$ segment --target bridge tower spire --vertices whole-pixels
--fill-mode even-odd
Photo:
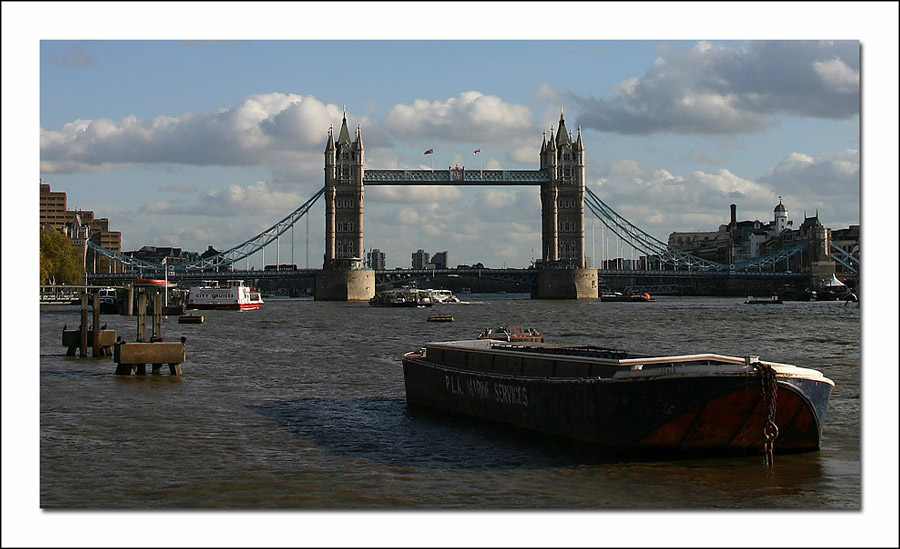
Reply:
[[[323,270],[317,274],[315,300],[357,301],[370,299],[374,294],[374,271],[362,269],[363,243],[363,217],[365,154],[360,127],[355,131],[355,139],[351,139],[345,106],[343,112],[342,124],[336,141],[332,127],[329,132],[325,153],[325,252]]]
[[[567,130],[562,107],[556,132],[551,128],[549,141],[542,141],[540,156],[540,167],[547,175],[547,181],[541,184],[542,232],[542,262],[538,271],[538,283],[532,294],[536,298],[565,299],[598,298],[597,269],[585,269],[584,234],[585,152],[582,133],[579,125],[576,138]]]
[[[541,191],[542,211],[542,260],[546,263],[562,262],[565,266],[579,269],[584,268],[584,184],[585,177],[584,148],[580,126],[575,143],[566,128],[563,111],[561,107],[559,125],[556,132],[551,128],[549,144],[542,145],[540,156],[540,166],[549,174],[549,182],[542,185]]]
[[[557,166],[558,160],[553,128],[551,127],[549,142],[542,149],[542,154],[540,164],[542,169],[546,170],[549,176],[549,181],[541,184],[542,224],[542,260],[543,264],[554,263],[558,260],[558,193]]]

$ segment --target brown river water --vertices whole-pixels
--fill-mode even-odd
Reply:
[[[57,510],[400,510],[861,510],[861,338],[859,306],[836,302],[790,303],[754,307],[737,298],[659,297],[652,303],[614,303],[532,300],[521,294],[463,294],[467,303],[423,309],[374,308],[364,304],[316,302],[310,299],[269,299],[258,312],[204,311],[204,324],[178,324],[175,315],[163,319],[163,338],[170,342],[187,337],[183,376],[116,376],[113,360],[67,357],[60,343],[63,326],[78,326],[78,306],[42,306],[40,312],[40,506],[45,513]],[[767,471],[760,456],[638,462],[601,460],[560,447],[556,443],[496,426],[407,411],[400,357],[428,341],[472,338],[485,328],[517,323],[540,330],[548,343],[603,345],[643,354],[710,353],[749,356],[818,369],[836,383],[826,418],[821,451],[791,456],[775,454],[775,469]],[[130,342],[136,338],[136,317],[104,315],[102,321]],[[432,312],[453,313],[454,323],[426,323]]]

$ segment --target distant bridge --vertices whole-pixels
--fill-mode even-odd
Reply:
[[[88,275],[89,283],[96,285],[121,285],[139,278],[166,279],[172,282],[197,282],[205,280],[243,280],[248,281],[271,280],[290,280],[314,278],[319,269],[273,270],[258,270],[225,269],[201,271],[170,270],[168,275],[163,268],[117,273],[97,273]],[[377,286],[391,286],[440,277],[476,277],[520,284],[534,284],[537,268],[449,268],[445,269],[400,269],[375,271]],[[762,271],[714,271],[692,270],[598,269],[600,280],[627,277],[664,277],[668,279],[758,279],[791,281],[807,279],[809,275],[801,273]]]
[[[672,275],[673,272],[696,273],[746,273],[770,271],[779,263],[787,260],[809,246],[806,242],[784,247],[765,255],[728,265],[707,260],[668,246],[628,221],[603,202],[593,191],[586,187],[585,202],[586,208],[598,218],[623,245],[623,251],[631,249],[658,267],[657,271]],[[235,268],[240,263],[257,254],[264,254],[267,246],[276,243],[276,262],[280,263],[277,245],[280,237],[307,215],[313,205],[325,192],[324,186],[297,209],[274,225],[240,244],[215,255],[182,265],[169,265],[169,276],[175,279],[189,279],[245,276],[253,279],[288,278],[319,270],[307,269],[295,272],[279,271],[271,272]],[[92,275],[99,280],[125,279],[144,272],[147,276],[164,274],[164,266],[107,249],[88,240],[88,248],[124,266],[126,273],[111,274],[99,273]],[[462,171],[466,181],[474,185],[484,183],[482,177],[512,185],[521,185],[524,178],[538,182],[541,171],[506,171],[492,170],[483,173]],[[371,175],[374,184],[393,184],[425,174],[432,174],[435,180],[448,181],[451,176],[447,171],[397,170],[371,170],[366,173],[367,178]],[[859,267],[859,258],[838,247],[831,245],[835,260],[856,273]],[[375,274],[387,283],[391,280],[390,270]],[[518,272],[524,269],[488,269],[500,272]],[[623,263],[627,261],[622,255],[612,262]]]

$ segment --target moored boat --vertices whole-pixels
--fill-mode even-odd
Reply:
[[[605,292],[600,294],[599,299],[602,302],[649,302],[653,301],[649,293],[645,292],[627,292],[623,293],[619,292]]]
[[[214,309],[231,310],[254,310],[259,308],[264,302],[259,292],[246,286],[242,280],[232,280],[221,283],[217,281],[205,281],[199,286],[191,287],[188,294],[187,308],[206,310]]]
[[[430,290],[403,287],[401,288],[378,292],[374,297],[369,300],[370,305],[378,307],[431,307],[435,304],[432,299]]]
[[[433,314],[428,316],[427,321],[430,322],[454,322],[454,316],[447,314]]]
[[[759,360],[755,357],[740,358],[713,354],[650,357],[594,346],[558,346],[542,344],[516,344],[485,340],[428,343],[423,349],[402,356],[407,406],[497,422],[568,440],[605,452],[625,456],[750,454],[762,450],[769,421],[778,428],[773,447],[780,453],[819,450],[827,406],[834,383],[816,370]]]
[[[748,304],[782,304],[783,302],[780,296],[775,295],[770,297],[760,298],[756,298],[753,296],[749,296],[747,300],[743,303]]]
[[[204,322],[204,316],[196,314],[195,315],[193,311],[186,314],[179,316],[178,323],[183,324],[200,324]]]
[[[444,289],[429,289],[430,297],[434,304],[450,304],[461,303],[460,299],[453,294],[452,291]]]
[[[536,329],[531,328],[526,331],[521,324],[516,326],[502,326],[495,330],[490,328],[486,329],[476,337],[480,340],[486,339],[510,342],[543,342],[543,337]]]
[[[117,292],[116,288],[108,287],[99,290],[99,312],[102,314],[111,314],[118,313],[119,309],[119,305]]]

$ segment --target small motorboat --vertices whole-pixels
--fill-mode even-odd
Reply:
[[[775,295],[770,297],[760,298],[756,298],[753,296],[749,296],[747,300],[743,303],[748,304],[782,304],[783,302],[780,296]]]
[[[428,316],[427,321],[430,322],[453,322],[454,320],[453,315],[445,314],[433,314]]]
[[[615,292],[607,292],[601,293],[599,300],[602,302],[648,302],[654,301],[648,292],[634,292],[626,291],[625,293]]]
[[[476,337],[479,340],[487,339],[510,342],[543,342],[543,337],[536,329],[531,328],[526,331],[522,325],[510,326],[506,327],[502,326],[497,329],[486,329]]]
[[[204,317],[198,314],[196,315],[192,313],[185,314],[180,316],[178,322],[188,324],[200,324],[204,322]]]
[[[99,310],[101,314],[113,314],[118,313],[119,308],[117,292],[116,288],[110,287],[99,290]]]

